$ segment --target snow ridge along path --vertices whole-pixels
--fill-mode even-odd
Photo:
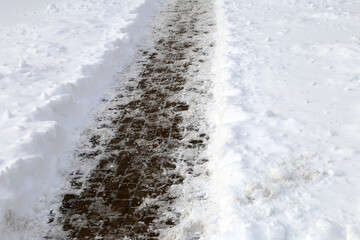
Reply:
[[[50,223],[53,227],[46,238],[51,239],[67,238],[86,239],[198,239],[205,233],[200,221],[194,221],[194,212],[200,209],[201,202],[206,201],[207,196],[205,184],[207,160],[204,155],[204,149],[209,138],[206,131],[207,125],[205,120],[206,104],[211,97],[208,91],[210,87],[210,58],[214,44],[211,40],[215,24],[212,2],[207,0],[170,0],[162,9],[153,31],[148,40],[142,44],[136,62],[120,75],[118,84],[104,101],[103,110],[98,112],[96,123],[84,133],[84,140],[76,154],[75,169],[70,178],[71,190],[65,191],[59,208],[50,211]]]
[[[1,148],[0,161],[0,240],[38,239],[43,235],[42,226],[47,225],[48,206],[50,201],[58,192],[61,180],[61,175],[71,162],[69,155],[74,149],[74,143],[79,137],[81,129],[89,123],[89,113],[94,111],[105,91],[114,84],[114,75],[131,62],[138,44],[146,32],[148,22],[158,9],[160,0],[109,0],[105,1],[71,0],[56,1],[56,4],[47,5],[50,1],[46,0],[26,1],[28,0],[4,1],[0,5],[5,6],[11,2],[12,7],[0,9],[1,13],[7,11],[21,23],[0,21],[0,144]],[[18,6],[19,12],[10,12],[13,6]],[[7,14],[1,14],[0,19],[5,19]]]
[[[216,133],[212,135],[209,149],[213,154],[210,162],[212,199],[216,203],[218,230],[210,239],[253,240],[360,240],[360,189],[359,184],[360,160],[360,124],[360,75],[359,71],[360,61],[360,1],[325,0],[309,1],[285,0],[217,0],[217,12],[218,27],[216,55],[217,68],[214,86],[214,96],[216,103],[212,119],[217,123]]]

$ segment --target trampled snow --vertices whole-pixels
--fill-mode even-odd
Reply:
[[[0,239],[40,239],[42,232],[30,231],[37,223],[36,217],[40,215],[44,216],[48,210],[34,209],[34,203],[45,199],[57,190],[60,172],[69,164],[67,154],[70,153],[80,129],[89,119],[89,114],[96,106],[104,92],[113,82],[113,75],[130,62],[137,43],[144,32],[146,25],[158,4],[158,0],[115,0],[99,1],[71,0],[53,1],[46,0],[28,1],[23,0],[11,1],[0,1],[0,147]]]
[[[203,201],[184,206],[184,212],[190,213],[183,225],[181,237],[200,236],[204,239],[281,240],[360,240],[360,189],[359,184],[360,160],[360,94],[360,2],[337,0],[300,1],[296,0],[216,0],[218,26],[216,50],[214,61],[214,90],[215,103],[208,116],[215,126],[208,152],[210,172],[208,178],[195,180],[192,187],[186,186],[184,192],[189,195],[197,193],[204,194]],[[41,239],[48,209],[39,207],[35,202],[45,202],[58,192],[61,171],[69,165],[68,157],[80,130],[89,120],[88,114],[94,109],[104,92],[113,82],[114,73],[130,62],[136,43],[144,31],[145,24],[156,7],[158,0],[106,0],[16,1],[2,0],[0,6],[0,167],[0,239]]]
[[[360,187],[359,183],[360,161],[360,34],[360,1],[324,0],[315,1],[277,0],[222,0],[217,2],[218,26],[218,38],[216,79],[214,93],[216,100],[211,118],[217,126],[209,150],[211,154],[212,202],[216,207],[210,216],[214,216],[212,228],[217,228],[214,234],[209,235],[208,239],[277,240],[330,240],[339,239],[360,240]]]

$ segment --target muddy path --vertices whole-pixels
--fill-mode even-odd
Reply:
[[[206,173],[196,167],[206,164],[207,160],[200,156],[209,139],[206,129],[205,113],[206,103],[211,97],[208,90],[211,86],[210,79],[206,77],[210,64],[210,53],[214,47],[211,37],[214,27],[213,3],[209,0],[171,0],[163,6],[149,37],[140,48],[136,62],[118,76],[119,84],[115,88],[113,96],[104,100],[104,110],[98,116],[95,129],[86,134],[85,144],[77,150],[76,158],[79,163],[79,169],[74,170],[70,178],[71,190],[63,194],[60,209],[51,211],[50,224],[55,227],[47,239],[159,239],[161,230],[171,228],[181,220],[181,212],[174,210],[171,205],[179,198],[178,191],[173,191],[175,185],[180,190],[184,180],[189,177],[196,177]],[[81,171],[81,165],[89,162],[96,163],[90,172]]]

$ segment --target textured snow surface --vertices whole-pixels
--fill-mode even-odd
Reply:
[[[209,198],[192,206],[184,204],[184,210],[191,213],[181,235],[186,239],[199,234],[202,239],[281,240],[360,240],[360,188],[359,183],[360,161],[360,1],[326,0],[309,1],[287,0],[216,0],[218,23],[216,53],[213,64],[215,104],[210,110],[209,118],[215,126],[208,152],[210,183],[200,178],[193,182],[192,188],[201,192],[210,190]],[[54,2],[49,0],[1,0],[0,5],[0,147],[0,240],[17,239],[41,239],[45,231],[48,202],[59,190],[61,172],[69,166],[67,154],[71,151],[82,127],[89,121],[88,115],[96,106],[104,92],[113,83],[113,75],[130,62],[136,44],[144,32],[145,24],[157,6],[158,0],[63,0]]]
[[[216,205],[214,217],[216,231],[208,238],[215,239],[268,240],[332,240],[339,239],[356,240],[360,239],[360,100],[360,2],[353,0],[348,1],[336,0],[301,1],[293,0],[219,0],[217,4],[218,30],[217,66],[214,93],[216,100],[211,118],[217,126],[209,150],[212,154],[210,165],[211,171],[212,202]]]
[[[22,0],[10,1],[0,1],[0,185],[0,239],[40,239],[41,232],[36,232],[37,217],[47,215],[49,210],[34,209],[34,203],[48,200],[49,196],[56,192],[61,171],[69,165],[67,154],[73,149],[74,141],[79,136],[79,130],[89,119],[88,115],[96,106],[104,92],[113,82],[113,75],[130,62],[137,43],[145,31],[146,23],[157,7],[159,0],[108,0],[104,1],[80,0],[71,1],[67,0],[53,2],[45,0],[29,1]]]

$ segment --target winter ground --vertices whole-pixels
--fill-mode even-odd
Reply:
[[[1,148],[0,161],[0,239],[20,239],[21,231],[34,229],[34,225],[41,224],[36,217],[40,217],[47,222],[48,209],[34,207],[35,202],[40,206],[45,204],[58,190],[61,172],[69,166],[69,156],[82,127],[89,121],[89,112],[95,109],[105,91],[113,82],[113,75],[131,61],[137,43],[143,34],[148,20],[157,7],[158,1],[154,0],[92,1],[57,1],[56,3],[45,0],[29,1],[6,1],[0,2],[0,144]],[[23,234],[28,240],[32,235]]]
[[[214,44],[213,34],[215,26],[214,4],[208,0],[170,0],[163,3],[149,28],[148,33],[140,44],[134,61],[123,71],[116,76],[116,83],[106,95],[93,123],[85,129],[74,155],[73,165],[62,190],[54,204],[49,209],[50,229],[46,239],[134,239],[139,240],[162,239],[197,239],[202,232],[201,226],[191,221],[202,216],[194,208],[204,211],[200,205],[206,197],[205,193],[207,160],[203,154],[208,142],[207,125],[205,112],[212,81],[209,75]]]
[[[180,201],[176,207],[183,208],[187,215],[175,230],[184,238],[194,236],[206,239],[283,240],[287,239],[328,240],[343,239],[360,240],[359,133],[360,103],[359,91],[360,37],[360,5],[356,0],[283,1],[217,0],[217,31],[216,56],[213,62],[214,86],[212,90],[215,100],[208,116],[214,127],[208,152],[209,161],[209,177],[188,182],[184,189],[184,196],[191,190],[191,197],[198,191],[205,199],[193,202]],[[71,151],[80,131],[89,121],[88,113],[95,109],[104,92],[113,82],[112,76],[129,62],[148,18],[157,5],[157,0],[105,1],[63,0],[54,4],[50,1],[11,1],[0,2],[0,145],[2,149],[0,156],[0,239],[30,239],[26,232],[45,223],[36,221],[47,218],[48,210],[43,207],[57,192],[61,174],[69,165],[68,155]]]
[[[217,126],[210,150],[213,154],[210,168],[212,173],[212,198],[218,207],[218,235],[214,239],[280,240],[291,239],[325,240],[336,239],[360,239],[360,189],[359,185],[360,153],[359,121],[360,117],[360,74],[359,70],[360,58],[360,5],[358,1],[292,1],[263,0],[255,1],[218,0],[218,64],[215,92],[216,102],[212,116]]]

